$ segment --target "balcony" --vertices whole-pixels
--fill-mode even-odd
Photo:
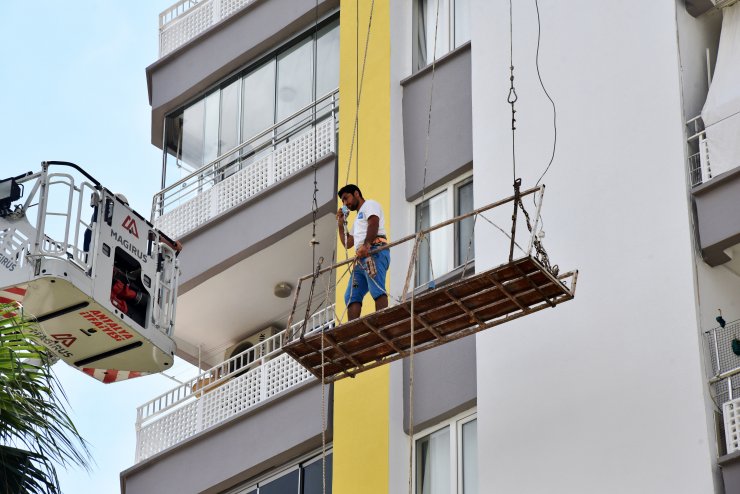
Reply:
[[[257,0],[181,0],[159,14],[159,31],[160,35],[159,54],[161,58],[187,43],[223,20],[228,18],[246,6],[255,2]]]
[[[336,142],[338,107],[338,91],[334,91],[298,111],[230,150],[159,192],[153,198],[152,220],[158,228],[174,238],[181,238],[218,217],[227,214],[269,188],[287,179],[292,175],[336,152]]]
[[[715,424],[717,435],[717,447],[716,454],[725,485],[726,492],[737,492],[740,487],[740,340],[738,336],[740,329],[740,320],[736,320],[717,327],[704,332],[705,348],[709,355],[709,362],[711,366],[711,375],[709,379],[710,391],[715,407]]]
[[[740,166],[718,174],[712,171],[712,150],[705,133],[700,117],[696,117],[687,123],[689,137],[688,144],[689,153],[687,166],[690,186],[695,205],[700,249],[704,261],[711,266],[724,265],[740,276],[740,217],[736,214],[740,201]]]
[[[167,449],[172,448],[204,431],[218,426],[274,401],[317,379],[282,350],[286,331],[284,330],[271,337],[198,375],[194,378],[138,407],[136,423],[137,444],[135,461],[139,463]],[[312,315],[306,325],[314,330],[333,327],[335,323],[334,304],[325,309]],[[290,326],[294,332],[304,325],[302,321]]]

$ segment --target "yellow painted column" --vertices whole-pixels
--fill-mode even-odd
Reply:
[[[389,0],[348,0],[342,0],[340,15],[340,102],[338,186],[353,182],[360,188],[365,198],[377,200],[384,209],[386,230],[391,236],[390,199],[390,25]],[[389,472],[389,370],[387,365],[360,374],[354,379],[346,378],[336,382],[334,395],[333,490],[334,494],[380,494],[388,492]],[[337,314],[344,312],[344,292],[348,279],[346,275],[337,288]],[[363,301],[363,314],[374,310],[374,302],[368,294]],[[344,259],[344,248],[338,240],[338,259]],[[361,91],[358,108],[358,85]]]

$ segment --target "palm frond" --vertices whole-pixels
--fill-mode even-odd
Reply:
[[[21,308],[14,304],[0,304],[0,487],[15,485],[18,489],[10,489],[5,492],[20,492],[54,494],[60,492],[58,482],[56,466],[68,467],[76,464],[89,470],[91,457],[87,445],[66,412],[67,398],[51,370],[49,355],[30,330],[34,322],[23,319]]]

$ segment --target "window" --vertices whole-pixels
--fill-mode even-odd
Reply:
[[[416,494],[478,494],[477,441],[477,420],[475,414],[468,413],[457,417],[430,432],[422,432],[415,441],[415,452],[414,481]]]
[[[421,243],[417,254],[416,271],[416,286],[423,285],[474,259],[474,243],[473,218],[469,217],[454,224],[431,232]],[[415,205],[415,223],[416,231],[428,228],[453,217],[462,215],[473,211],[473,176],[452,183],[432,192],[429,198]]]
[[[470,0],[416,0],[415,4],[414,25],[414,69],[418,70],[430,64],[435,53],[437,58],[460,46],[470,40]],[[436,31],[436,51],[434,50],[435,44],[435,29]]]
[[[256,64],[233,76],[194,102],[166,117],[165,124],[165,163],[162,180],[163,188],[217,159],[224,176],[233,173],[239,166],[254,159],[254,149],[280,135],[269,134],[237,152],[229,153],[235,147],[252,139],[267,129],[336,89],[339,81],[339,22],[335,19],[324,23],[317,32],[313,30],[266,57]],[[292,119],[278,130],[278,134],[296,130],[303,125],[309,125],[313,115],[310,110]],[[319,109],[318,118],[328,115],[332,106],[328,104]]]
[[[300,460],[276,474],[272,474],[256,481],[252,481],[235,489],[228,491],[228,494],[320,494],[324,492],[323,488],[322,455],[314,456],[304,460]],[[332,452],[327,450],[326,459],[326,494],[331,494],[332,490],[331,482],[332,476]]]

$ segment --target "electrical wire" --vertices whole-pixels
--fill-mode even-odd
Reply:
[[[547,166],[537,181],[535,186],[539,185],[553,163],[555,157],[557,142],[557,117],[556,106],[551,96],[546,88],[542,79],[539,63],[539,57],[541,41],[541,21],[538,0],[534,0],[537,14],[537,42],[535,64],[539,82],[544,93],[552,105],[553,113],[553,129],[554,133],[551,157]]]

